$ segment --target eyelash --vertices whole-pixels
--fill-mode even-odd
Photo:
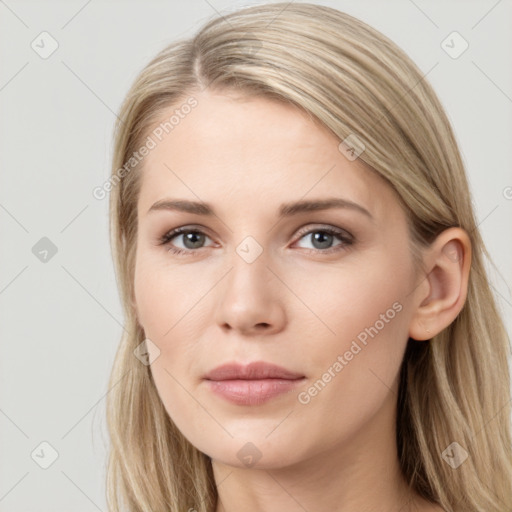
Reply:
[[[318,232],[327,233],[336,237],[342,242],[338,245],[324,250],[320,249],[303,249],[309,252],[329,254],[343,250],[345,250],[354,243],[355,239],[352,235],[344,230],[342,230],[330,227],[325,227],[321,228],[309,229],[311,230],[299,233],[299,240],[307,235]],[[203,248],[193,249],[184,249],[172,247],[170,244],[171,240],[177,236],[184,233],[195,233],[207,235],[202,230],[185,227],[179,227],[164,234],[159,240],[159,245],[169,245],[168,251],[176,255],[180,255],[187,256],[192,255],[198,250]]]

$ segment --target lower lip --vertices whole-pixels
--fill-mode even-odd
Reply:
[[[250,380],[228,380],[218,381],[206,380],[213,392],[233,403],[240,405],[260,405],[279,395],[292,391],[306,379],[303,378],[291,380],[289,379],[272,379]]]

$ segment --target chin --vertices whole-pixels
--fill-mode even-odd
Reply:
[[[256,436],[250,434],[240,437],[225,439],[221,442],[217,439],[213,439],[209,442],[205,442],[204,438],[194,446],[217,462],[241,469],[251,469],[274,470],[284,468],[298,463],[306,457],[306,453],[302,450],[298,452],[297,447],[304,448],[302,439],[288,436],[286,438],[277,436],[272,440],[265,440],[268,430],[265,434]]]

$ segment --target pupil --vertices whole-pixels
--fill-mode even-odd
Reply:
[[[332,240],[333,235],[318,231],[320,232],[315,232],[313,235],[314,245],[316,246],[316,242],[320,242],[320,247],[316,247],[317,248],[328,248]]]
[[[187,242],[191,242],[192,243],[192,247],[187,247],[190,248],[197,248],[197,244],[198,245],[200,246],[204,236],[203,234],[194,232],[190,232],[185,235],[185,245],[187,245],[186,241]],[[194,240],[195,237],[198,237],[198,240]]]

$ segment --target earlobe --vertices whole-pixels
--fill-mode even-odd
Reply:
[[[427,251],[424,260],[427,271],[422,285],[417,288],[415,295],[416,309],[412,318],[409,330],[409,337],[418,340],[427,340],[432,338],[453,322],[461,310],[466,300],[471,259],[471,243],[467,232],[460,228],[449,228],[439,235]]]

